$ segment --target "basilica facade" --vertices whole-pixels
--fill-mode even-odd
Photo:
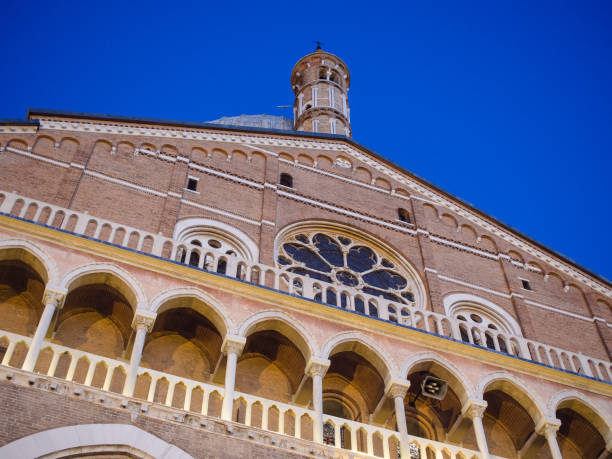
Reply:
[[[612,284],[360,145],[352,137],[348,92],[351,74],[342,59],[318,48],[294,65],[290,81],[295,95],[294,120],[265,116],[243,116],[198,123],[31,109],[25,119],[0,120],[0,394],[5,413],[0,419],[0,457],[286,458],[301,457],[415,459],[527,458],[612,458]]]

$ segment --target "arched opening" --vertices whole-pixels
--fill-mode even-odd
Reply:
[[[143,351],[141,366],[202,382],[209,381],[221,356],[222,334],[212,322],[200,312],[191,307],[195,300],[191,298],[177,298],[167,303],[158,313],[153,330],[148,334]]]
[[[26,436],[0,447],[0,457],[29,457],[62,458],[91,457],[104,458],[131,458],[135,457],[150,458],[163,456],[178,459],[192,459],[190,455],[177,447],[133,425],[127,424],[107,424],[106,423],[74,425],[45,430]]]
[[[177,222],[174,231],[174,239],[184,242],[185,248],[177,251],[177,261],[195,263],[196,258],[202,264],[201,258],[207,251],[216,253],[215,257],[232,252],[236,256],[245,260],[256,261],[258,257],[258,246],[247,234],[232,226],[225,223],[210,219],[198,218],[187,218]],[[186,253],[190,250],[200,252],[192,260],[186,260]],[[208,268],[209,257],[212,262],[212,257],[208,256],[203,268]]]
[[[132,331],[131,326],[133,312],[131,303],[122,292],[108,283],[94,282],[90,283],[84,280],[82,284],[70,290],[66,298],[64,306],[59,312],[53,336],[53,340],[59,344],[72,348],[115,359],[121,358],[126,348]]]
[[[503,377],[490,381],[483,390],[483,399],[488,403],[483,418],[483,424],[489,448],[490,454],[506,457],[515,457],[524,448],[535,430],[537,422],[543,415],[533,398],[517,383]],[[464,440],[464,445],[477,450],[477,443],[471,430]]]
[[[409,389],[404,399],[405,413],[409,435],[440,441],[445,441],[446,435],[450,430],[460,413],[463,402],[467,397],[467,390],[461,382],[461,378],[442,363],[430,359],[426,359],[417,363],[410,368],[407,378],[410,383]],[[448,383],[448,389],[444,398],[440,400],[422,395],[422,384],[429,375],[443,380]]]
[[[558,441],[563,457],[568,458],[585,459],[599,457],[605,457],[605,452],[606,444],[604,436],[608,434],[610,427],[603,417],[590,406],[578,399],[569,397],[560,402],[556,410],[556,418],[561,421],[561,425],[557,434]]]
[[[236,389],[241,392],[287,403],[302,395],[297,393],[305,373],[306,358],[295,343],[287,336],[276,330],[264,326],[259,330],[255,330],[247,336],[246,344],[238,361],[236,375]]]
[[[43,309],[42,300],[45,287],[45,283],[38,273],[29,265],[19,260],[0,260],[0,317],[2,317],[2,330],[25,336],[32,336],[37,328],[38,322]]]
[[[374,413],[380,400],[384,395],[385,379],[389,377],[389,370],[384,360],[374,349],[359,341],[348,340],[335,345],[329,353],[330,366],[323,379],[323,387],[324,413],[329,415],[360,422],[369,423],[370,414]]]

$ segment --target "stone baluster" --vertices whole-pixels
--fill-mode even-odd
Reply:
[[[489,454],[486,437],[482,420],[485,411],[487,406],[487,402],[483,400],[468,400],[464,405],[462,409],[462,414],[466,416],[472,420],[477,443],[482,459],[489,459]]]
[[[325,359],[325,360],[311,359],[308,364],[306,372],[312,379],[313,383],[313,392],[312,396],[313,404],[313,408],[315,413],[315,417],[313,429],[313,437],[315,442],[322,443],[323,441],[323,407],[322,386],[323,378],[330,364],[329,360]]]
[[[227,355],[227,360],[225,376],[225,388],[222,407],[221,418],[230,421],[232,417],[237,361],[238,357],[242,351],[246,342],[246,338],[238,336],[232,336],[228,335],[224,340],[222,347],[222,351]]]
[[[391,381],[387,386],[386,391],[387,395],[393,399],[395,410],[397,426],[400,438],[400,447],[401,457],[409,458],[410,456],[409,440],[405,412],[404,398],[410,386],[410,381]]]
[[[42,344],[47,334],[53,317],[56,311],[62,308],[67,292],[46,288],[43,298],[43,303],[45,306],[34,335],[24,362],[22,368],[27,371],[33,371],[39,355]]]
[[[123,394],[127,396],[132,396],[134,392],[139,367],[147,333],[151,332],[156,316],[156,314],[146,311],[137,311],[132,322],[132,328],[134,328],[136,333],[132,349],[129,366],[124,387]]]

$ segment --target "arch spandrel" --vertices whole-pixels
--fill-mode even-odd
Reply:
[[[209,320],[217,329],[224,338],[234,327],[233,322],[225,309],[217,299],[210,295],[196,288],[178,288],[160,293],[151,301],[150,305],[147,309],[159,316],[161,313],[174,308],[185,307],[193,309]]]
[[[245,338],[254,333],[261,331],[276,331],[290,340],[300,351],[307,362],[316,354],[317,347],[313,339],[306,329],[300,325],[296,319],[287,313],[273,310],[265,310],[253,314],[244,320],[237,329],[237,335]]]
[[[69,292],[82,286],[94,284],[103,284],[111,287],[115,289],[123,295],[130,305],[133,311],[140,309],[147,309],[146,304],[146,299],[141,285],[130,273],[116,265],[107,263],[92,263],[77,268],[66,274],[60,282],[59,287]]]
[[[365,335],[359,332],[343,332],[334,336],[327,341],[322,348],[319,356],[324,359],[329,359],[334,355],[341,352],[352,351],[364,358],[373,365],[383,379],[385,384],[394,379],[397,379],[397,368],[393,361],[381,347]]]

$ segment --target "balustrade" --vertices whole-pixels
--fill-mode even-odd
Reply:
[[[339,308],[403,325],[435,335],[453,339],[554,367],[605,381],[612,381],[612,363],[521,337],[463,322],[444,315],[422,309],[413,304],[404,304],[366,294],[360,291],[331,284],[287,271],[283,269],[254,262],[210,248],[206,248],[116,223],[89,215],[18,195],[14,193],[0,192],[0,212],[48,226],[141,252],[233,278],[274,289]]]
[[[48,376],[119,394],[123,392],[130,363],[51,343],[45,341],[34,371]],[[173,408],[221,418],[221,405],[225,391],[222,387],[146,368],[141,366],[137,372],[139,380],[134,398],[139,398],[149,403],[158,403]],[[232,421],[256,428],[309,441],[313,441],[316,413],[311,409],[234,391]],[[333,441],[327,441],[327,445],[359,453],[359,457],[381,457],[388,459],[398,456],[400,436],[396,431],[323,414],[322,424],[331,425],[334,431]],[[409,447],[413,459],[425,459],[429,457],[466,458],[478,457],[478,452],[457,446],[408,435]],[[10,364],[18,345],[23,345],[27,349],[32,342],[31,338],[0,330],[0,352],[4,351],[2,366],[21,366]],[[342,441],[341,434],[346,435],[351,439],[347,442]],[[217,408],[212,410],[211,403],[217,398]]]

